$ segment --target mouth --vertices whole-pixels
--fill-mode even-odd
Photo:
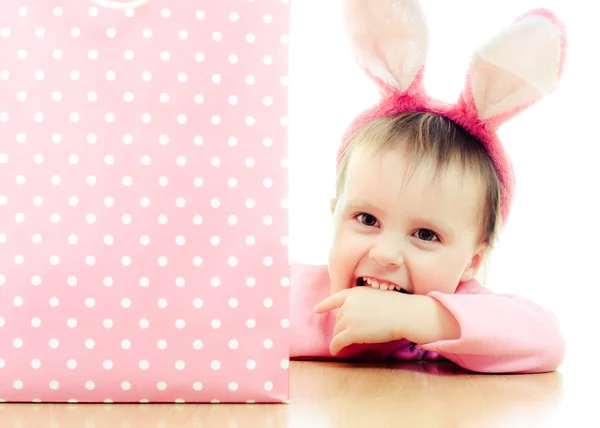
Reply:
[[[370,286],[377,289],[393,291],[399,292],[405,294],[410,294],[410,293],[398,285],[381,281],[368,277],[359,277],[356,281],[356,286]]]

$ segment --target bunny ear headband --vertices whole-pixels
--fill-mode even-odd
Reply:
[[[381,101],[360,115],[350,124],[339,149],[337,163],[339,168],[341,156],[352,135],[367,122],[379,117],[391,116],[404,111],[423,111],[435,113],[453,121],[479,140],[489,152],[502,184],[501,194],[502,220],[506,223],[513,194],[515,181],[512,165],[496,133],[499,126],[553,91],[560,79],[565,59],[566,41],[563,23],[551,12],[544,9],[532,10],[518,19],[503,32],[475,51],[467,75],[465,86],[457,102],[453,104],[443,103],[428,96],[424,90],[423,77],[428,45],[427,25],[418,0],[344,0],[344,7],[348,33],[357,63],[375,82],[380,89]]]

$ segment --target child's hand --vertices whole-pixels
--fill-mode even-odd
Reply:
[[[356,287],[343,290],[330,296],[315,306],[314,311],[319,314],[337,309],[337,321],[335,326],[333,339],[330,344],[330,351],[332,355],[336,355],[345,347],[355,343],[382,343],[400,339],[399,334],[399,327],[405,316],[403,309],[407,304],[411,296],[392,291],[381,290],[370,287]]]

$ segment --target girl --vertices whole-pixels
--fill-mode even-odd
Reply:
[[[495,132],[500,124],[553,91],[561,75],[566,47],[563,25],[547,10],[535,10],[518,19],[509,29],[476,52],[471,63],[465,88],[457,104],[447,105],[426,95],[422,81],[427,38],[422,11],[415,0],[347,0],[345,4],[350,37],[359,63],[381,89],[381,102],[358,117],[350,127],[339,150],[336,195],[331,204],[334,222],[334,235],[327,267],[292,266],[292,357],[325,357],[379,359],[448,359],[467,369],[482,372],[543,372],[555,370],[562,362],[565,345],[558,323],[550,312],[523,297],[496,294],[482,287],[474,278],[508,217],[514,186],[513,168]]]

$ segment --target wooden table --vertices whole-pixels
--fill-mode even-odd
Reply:
[[[371,364],[293,361],[290,366],[290,404],[274,405],[163,405],[125,404],[121,405],[33,404],[0,404],[0,428],[135,428],[204,428],[208,427],[233,428],[258,427],[262,428],[393,427],[443,428],[448,427],[528,427],[574,427],[585,416],[591,418],[578,426],[600,426],[596,402],[600,397],[595,369],[572,371],[564,369],[554,373],[534,375],[482,375],[465,372],[448,363],[412,363]]]

